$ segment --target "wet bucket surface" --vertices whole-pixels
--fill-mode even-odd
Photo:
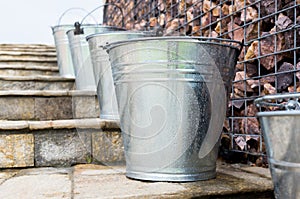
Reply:
[[[84,32],[76,34],[74,27],[74,25],[72,30],[67,31],[67,35],[70,47],[72,58],[72,62],[74,67],[76,87],[77,90],[96,90],[96,83],[94,77],[93,67],[89,47],[87,40],[86,42],[86,37],[93,34],[98,33],[102,33],[114,31],[124,31],[124,29],[115,27],[107,26],[103,26],[95,24],[84,24],[80,26]]]
[[[119,120],[119,115],[116,98],[115,91],[109,59],[107,52],[102,48],[107,44],[113,42],[135,38],[144,37],[145,34],[137,32],[121,31],[123,32],[116,32],[100,33],[89,35],[87,38],[88,43],[91,56],[91,59],[93,67],[93,73],[97,87],[97,95],[99,103],[100,109],[100,118],[102,119]]]
[[[125,150],[126,164],[126,176],[135,179],[157,181],[193,181],[210,179],[216,177],[216,162],[221,131],[225,117],[227,92],[225,88],[228,84],[224,80],[227,75],[221,71],[234,71],[238,49],[217,43],[203,42],[186,37],[182,38],[163,37],[165,38],[148,38],[123,42],[117,42],[107,46],[109,53],[120,115],[120,121]],[[234,57],[227,65],[211,57],[221,53],[229,58]],[[213,52],[212,56],[208,53]]]
[[[60,76],[67,77],[75,77],[73,66],[71,53],[69,45],[68,38],[66,34],[67,31],[74,28],[74,26],[72,25],[59,25],[52,27],[52,31],[54,39],[56,50],[57,58],[57,62],[59,70]]]
[[[282,111],[259,112],[257,115],[260,120],[263,134],[267,149],[267,152],[272,179],[274,186],[274,191],[276,199],[283,199],[287,198],[292,199],[296,199],[300,198],[300,121],[300,110],[284,110]],[[290,95],[291,98],[296,95]],[[269,98],[273,98],[270,94]],[[296,96],[300,97],[297,93]]]

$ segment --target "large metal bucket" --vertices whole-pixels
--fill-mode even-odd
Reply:
[[[286,94],[265,96],[256,100],[255,103],[260,106],[278,106],[287,110],[282,110],[264,112],[260,112],[256,115],[259,117],[266,147],[271,174],[274,187],[274,192],[277,199],[300,199],[300,106],[299,102],[300,94],[297,94]],[[279,104],[275,103],[277,99],[278,103],[284,99],[290,100]]]
[[[75,77],[74,72],[71,53],[69,45],[68,38],[66,34],[67,31],[74,28],[73,24],[61,24],[62,19],[68,12],[76,10],[86,12],[84,9],[80,8],[69,8],[61,15],[56,26],[50,27],[52,28],[52,32],[56,49],[57,58],[57,62],[59,70],[60,76],[69,77]],[[77,15],[76,18],[78,17]]]
[[[75,81],[77,90],[92,90],[96,91],[96,82],[95,82],[93,69],[92,62],[88,43],[86,40],[86,36],[97,33],[102,33],[114,31],[124,31],[124,29],[115,27],[107,26],[103,26],[95,24],[84,24],[79,27],[68,31],[67,32],[70,48],[75,74]]]
[[[120,115],[120,122],[124,143],[126,162],[126,176],[130,178],[155,181],[193,181],[210,179],[216,177],[216,162],[220,137],[227,107],[227,94],[226,87],[230,86],[234,75],[234,69],[240,50],[232,45],[222,44],[226,40],[183,37],[163,37],[159,38],[153,37],[112,43],[106,47],[109,53]]]
[[[95,81],[97,85],[97,95],[99,103],[100,109],[100,118],[102,119],[119,120],[119,116],[116,97],[115,92],[112,76],[111,68],[108,55],[102,47],[109,43],[115,42],[117,41],[126,40],[134,38],[144,37],[145,35],[144,33],[134,32],[129,32],[119,32],[99,33],[87,36],[87,40],[89,45],[93,67]]]

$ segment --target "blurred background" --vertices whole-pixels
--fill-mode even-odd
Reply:
[[[8,1],[0,1],[0,18],[1,24],[0,43],[31,43],[50,44],[54,44],[51,27],[57,25],[59,17],[69,8],[81,8],[87,11],[90,11],[102,4],[103,0],[31,0],[24,1],[20,0],[10,0]],[[86,15],[86,12],[78,10],[73,10],[68,12],[61,20],[61,24],[68,23],[74,24],[74,16],[80,16],[79,21]],[[102,8],[93,13],[93,15],[97,20],[98,23],[102,22]]]

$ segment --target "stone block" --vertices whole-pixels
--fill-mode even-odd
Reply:
[[[92,135],[92,151],[93,159],[95,162],[99,162],[105,165],[124,164],[125,164],[125,160],[123,143],[121,135],[121,133],[117,131],[109,132],[111,131],[106,131],[102,132],[100,131],[98,132],[94,132]]]
[[[74,117],[77,118],[95,118],[99,117],[100,113],[99,105],[98,103],[97,96],[95,95],[90,95],[86,96],[72,96],[73,109]]]
[[[36,198],[58,198],[71,199],[72,189],[72,185],[69,174],[56,173],[52,174],[44,173],[40,172],[35,175],[19,175],[15,177],[9,179],[4,182],[0,187],[0,198],[10,199],[25,198],[23,199]]]
[[[36,82],[35,85],[35,90],[70,90],[74,88],[74,82],[65,82],[61,81],[55,82],[44,82],[40,81],[42,82]]]
[[[27,167],[34,166],[34,136],[31,134],[17,134],[5,133],[1,133],[0,136],[0,168],[24,167]]]
[[[30,120],[35,118],[34,109],[34,99],[35,98],[10,96],[11,97],[0,97],[0,119],[5,120]]]
[[[35,115],[36,119],[40,120],[44,120],[67,119],[73,118],[72,109],[72,102],[70,97],[39,97],[35,99]]]
[[[36,166],[68,166],[79,163],[88,163],[91,159],[90,149],[91,147],[91,133],[87,131],[83,134],[79,135],[75,129],[59,129],[55,130],[44,130],[35,132],[34,136],[35,138],[35,162]]]
[[[119,174],[114,172],[110,174],[106,171],[110,169],[103,170],[103,173],[89,175],[89,168],[82,172],[83,168],[79,173],[75,168],[74,177],[74,199],[89,198],[193,198],[191,197],[180,197],[179,193],[185,192],[186,194],[189,190],[182,184],[178,183],[158,182],[145,182],[134,180],[127,179],[124,174]]]

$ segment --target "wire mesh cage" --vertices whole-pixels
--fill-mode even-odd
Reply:
[[[122,13],[118,9],[108,6],[104,10],[104,23],[108,25],[121,26],[131,30],[154,31],[163,36],[176,35],[182,35],[232,39],[243,42],[244,46],[240,55],[231,92],[226,121],[224,123],[220,154],[224,158],[231,162],[245,162],[262,166],[267,164],[264,143],[256,113],[258,111],[253,102],[257,97],[271,94],[300,92],[300,0],[133,0],[129,1],[121,0],[107,0],[107,3],[113,3],[122,8]]]

